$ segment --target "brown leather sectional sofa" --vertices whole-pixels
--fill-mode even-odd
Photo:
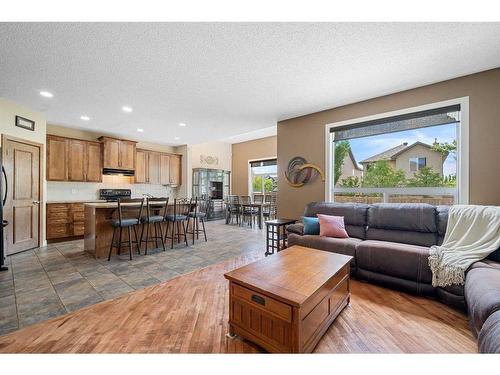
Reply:
[[[447,304],[468,311],[472,330],[478,338],[480,352],[500,353],[500,249],[491,254],[488,258],[471,266],[467,273],[465,285],[455,285],[443,288],[436,288],[431,285],[432,274],[428,264],[429,250],[430,246],[442,243],[446,229],[449,207],[424,204],[375,204],[371,205],[348,203],[314,202],[307,205],[303,216],[314,217],[319,214],[343,216],[346,228],[350,238],[342,239],[323,237],[316,235],[303,235],[303,224],[288,225],[288,242],[290,247],[294,244],[354,256],[350,268],[353,277],[416,294],[434,297]]]

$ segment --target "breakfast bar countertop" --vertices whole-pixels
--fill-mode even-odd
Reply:
[[[98,202],[92,203],[94,202],[88,203],[86,203],[83,205],[95,208],[116,208],[118,207],[118,203],[116,202],[108,202],[102,201],[104,202]],[[133,205],[138,203],[124,203],[124,205]],[[169,202],[168,204],[169,206],[173,206],[173,202]]]
[[[104,203],[107,201],[103,200],[94,199],[90,199],[82,200],[84,199],[77,200],[79,199],[72,199],[74,200],[67,199],[69,200],[51,200],[46,202],[46,204],[61,204],[80,203]]]

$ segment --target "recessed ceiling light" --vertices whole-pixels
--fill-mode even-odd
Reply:
[[[53,97],[53,94],[47,91],[40,91],[40,95],[44,97],[51,98]]]
[[[80,119],[85,121],[89,121],[91,119],[87,116],[84,115],[80,117]]]
[[[137,132],[144,132],[144,129],[140,128],[139,129],[138,127]]]
[[[125,112],[132,112],[133,110],[131,107],[127,106],[122,106],[122,110]]]
[[[187,125],[184,123],[179,123],[180,128],[181,127],[185,127]]]
[[[180,140],[180,137],[177,136],[173,139],[177,140]]]

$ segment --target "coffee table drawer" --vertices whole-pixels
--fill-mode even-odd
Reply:
[[[247,288],[233,283],[232,286],[232,295],[242,300],[247,303],[273,314],[279,317],[288,322],[292,322],[292,307],[280,301],[276,300],[261,293],[259,293]]]

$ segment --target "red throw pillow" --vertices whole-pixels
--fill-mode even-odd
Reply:
[[[320,228],[320,236],[339,238],[347,238],[349,237],[345,229],[344,220],[344,216],[333,216],[320,214],[316,214],[319,220]]]

